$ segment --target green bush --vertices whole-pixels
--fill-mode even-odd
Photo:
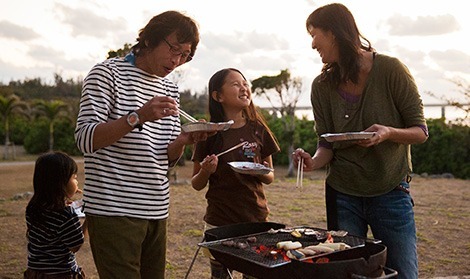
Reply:
[[[428,119],[427,123],[430,135],[428,139],[425,143],[421,144],[412,145],[412,153],[413,171],[418,174],[424,173],[435,174],[451,173],[454,177],[464,179],[470,179],[470,127],[460,124],[446,124],[444,119]],[[296,119],[296,129],[294,135],[288,135],[284,133],[281,119],[277,118],[273,118],[269,120],[269,126],[278,139],[281,147],[281,152],[274,155],[273,158],[274,165],[282,165],[286,166],[288,164],[287,149],[290,142],[290,137],[294,136],[294,148],[301,147],[312,155],[314,154],[317,144],[317,136],[314,130],[314,121],[303,119]]]
[[[470,179],[470,127],[462,125],[447,125],[443,119],[428,119],[427,123],[429,131],[429,138],[425,143],[412,146],[412,151],[413,171],[418,174],[426,172],[432,174],[452,173],[456,178]]]
[[[30,123],[30,127],[28,132],[24,139],[24,147],[27,153],[32,154],[40,154],[49,150],[49,122],[41,118]],[[74,137],[74,124],[68,120],[62,120],[54,123],[54,150],[62,151],[67,153],[72,156],[79,156],[81,154],[76,145]]]
[[[11,141],[17,145],[22,145],[24,144],[24,140],[30,129],[31,121],[21,116],[13,116],[12,119],[10,127],[10,141]]]
[[[418,174],[425,173],[434,174],[451,173],[457,178],[470,179],[470,127],[460,124],[446,124],[444,119],[428,119],[429,139],[423,144],[412,145],[412,153],[413,171]],[[293,142],[295,148],[302,148],[313,155],[316,149],[317,137],[314,128],[314,121],[305,119],[296,119],[296,128],[294,133],[285,133],[282,119],[265,115],[270,128],[279,141],[281,151],[273,156],[273,164],[287,166],[289,162],[288,153],[289,144]],[[17,145],[23,144],[26,151],[31,154],[39,154],[48,150],[49,130],[47,122],[43,120],[35,120],[31,122],[22,117],[14,117],[11,123],[10,139]],[[74,135],[75,124],[70,121],[62,120],[55,125],[54,140],[54,149],[63,151],[76,156],[81,155],[75,144]],[[180,164],[184,164],[186,160],[190,160],[192,153],[192,147],[187,146]],[[0,126],[1,142],[4,138],[4,132]]]
[[[54,150],[59,150],[67,153],[72,156],[77,156],[82,155],[76,144],[74,136],[75,125],[68,120],[64,120],[56,123],[54,127]]]
[[[39,154],[48,151],[49,147],[49,126],[46,120],[37,120],[32,122],[29,131],[24,140],[24,148],[27,153],[32,154]]]
[[[278,118],[271,118],[268,122],[270,128],[273,133],[276,137],[279,142],[281,150],[279,153],[273,155],[273,163],[276,165],[280,165],[287,166],[289,163],[288,152],[289,144],[293,141],[294,148],[301,148],[313,155],[316,149],[317,142],[317,138],[316,134],[314,130],[314,121],[305,119],[307,118],[300,119],[296,119],[295,122],[296,127],[294,133],[285,133],[284,131],[282,119]]]

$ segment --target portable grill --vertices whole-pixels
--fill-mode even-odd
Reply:
[[[287,230],[278,230],[285,228],[285,225],[271,222],[262,222],[260,223],[246,223],[219,227],[207,230],[205,234],[206,242],[198,243],[199,246],[209,249],[214,258],[228,268],[258,278],[268,278],[272,279],[281,278],[352,278],[356,275],[363,276],[358,278],[368,278],[366,276],[381,276],[386,272],[390,273],[383,278],[390,278],[397,275],[396,271],[389,269],[385,267],[386,255],[386,248],[379,240],[347,235],[343,237],[338,236],[334,237],[335,242],[343,242],[351,246],[350,249],[317,255],[305,259],[309,260],[291,260],[282,252],[272,255],[265,252],[276,249],[276,243],[283,241],[299,241],[303,247],[317,244],[326,240],[327,231],[319,228],[297,227],[301,229],[313,229],[321,234],[307,235],[303,234],[298,238],[294,236]],[[245,248],[241,248],[236,245],[227,245],[227,243],[244,243]],[[328,263],[316,263],[316,261],[327,259]],[[270,229],[278,231],[273,234]]]

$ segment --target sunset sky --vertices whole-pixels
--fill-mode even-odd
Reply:
[[[208,0],[144,0],[122,1],[73,0],[67,1],[41,0],[0,0],[0,82],[6,84],[12,80],[39,78],[52,84],[54,73],[59,73],[64,78],[82,79],[94,64],[105,59],[109,50],[121,48],[126,43],[134,43],[139,29],[153,16],[167,10],[178,10],[192,17],[200,24],[201,39],[194,60],[182,67],[183,79],[179,84],[181,89],[187,89],[203,94],[209,77],[217,70],[227,67],[237,67],[251,80],[264,75],[276,75],[283,69],[289,69],[294,77],[302,77],[304,89],[299,105],[310,106],[309,89],[311,81],[319,72],[322,66],[318,53],[311,49],[311,39],[305,28],[305,20],[314,9],[331,1],[281,0],[240,0],[236,1]],[[378,52],[398,57],[407,65],[414,76],[425,104],[443,102],[424,93],[430,91],[437,95],[457,96],[457,86],[450,80],[461,79],[470,82],[470,17],[462,2],[454,0],[440,1],[373,1],[337,1],[346,5],[352,12],[363,35],[369,39]]]

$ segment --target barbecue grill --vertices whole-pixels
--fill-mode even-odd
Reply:
[[[258,223],[246,223],[224,226],[210,229],[205,232],[205,242],[199,243],[199,246],[209,249],[214,258],[228,268],[258,278],[280,279],[291,278],[365,278],[372,277],[389,278],[397,276],[397,272],[385,267],[386,255],[386,248],[379,240],[348,235],[344,236],[334,236],[334,242],[343,242],[349,245],[350,249],[317,255],[298,260],[293,260],[288,257],[276,247],[276,243],[283,241],[299,241],[303,247],[317,244],[326,240],[327,231],[322,229],[310,227],[299,227],[295,229],[311,229],[318,233],[309,235],[303,234],[299,237],[293,236],[284,224],[270,222],[262,222]],[[227,243],[235,244],[243,243],[243,249],[238,245],[227,245]]]

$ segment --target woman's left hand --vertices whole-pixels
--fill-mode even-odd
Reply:
[[[388,139],[390,132],[390,131],[389,127],[382,125],[376,124],[374,124],[367,129],[363,131],[366,132],[374,132],[374,134],[371,138],[367,139],[359,140],[355,143],[363,147],[369,147],[377,145],[384,141]]]

